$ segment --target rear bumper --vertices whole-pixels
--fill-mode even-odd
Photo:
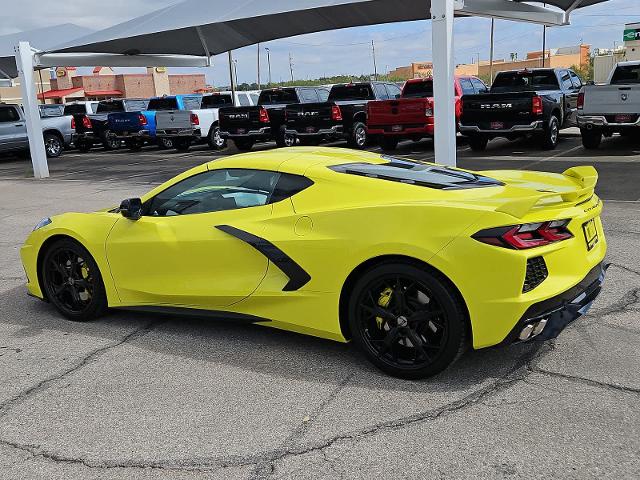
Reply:
[[[468,125],[460,124],[459,129],[462,134],[485,134],[491,136],[499,136],[502,134],[513,134],[522,133],[524,134],[543,130],[545,123],[543,120],[533,121],[531,124],[518,125],[514,125],[510,128],[506,129],[483,129],[476,125]]]
[[[156,130],[156,138],[180,138],[191,137],[198,138],[202,137],[200,128],[185,128],[181,129],[169,129],[171,130],[160,129]]]
[[[587,276],[574,287],[554,297],[535,304],[528,308],[525,313],[503,342],[503,344],[518,343],[531,340],[548,340],[556,338],[567,326],[582,316],[586,314],[601,291],[604,283],[606,270],[608,266],[601,263],[591,270]]]
[[[329,128],[322,128],[317,130],[313,132],[301,131],[294,129],[287,128],[284,132],[288,135],[305,138],[324,137],[334,137],[343,135],[344,130],[342,125],[337,125]]]
[[[434,123],[417,126],[410,126],[400,125],[403,129],[396,131],[393,130],[394,125],[384,125],[368,126],[367,130],[369,135],[383,136],[388,137],[399,137],[397,138],[416,136],[434,136]]]
[[[242,134],[225,131],[221,131],[220,134],[221,138],[234,140],[235,139],[252,139],[258,141],[266,141],[270,140],[272,136],[271,127],[265,127],[255,130],[249,130]]]
[[[123,132],[110,131],[110,135],[115,138],[121,140],[125,140],[134,138],[141,139],[150,139],[150,131],[145,129],[144,130],[132,131],[121,131]]]
[[[605,116],[593,115],[579,115],[577,118],[578,127],[583,128],[595,127],[612,128],[631,128],[635,127],[640,128],[640,117],[636,122],[630,123],[612,123],[608,122]]]

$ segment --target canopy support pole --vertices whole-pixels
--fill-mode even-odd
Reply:
[[[453,56],[453,32],[455,0],[432,0],[431,8],[432,28],[432,38],[434,93],[434,121],[435,125],[434,140],[435,162],[456,167],[457,157],[454,74],[455,70]]]
[[[36,94],[34,79],[34,56],[29,42],[20,42],[15,48],[15,53],[16,63],[18,70],[23,100],[24,114],[26,118],[26,125],[33,168],[35,178],[40,179],[49,177],[49,173],[48,164],[44,142],[42,124]]]

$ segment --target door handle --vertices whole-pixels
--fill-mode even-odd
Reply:
[[[14,124],[15,127],[21,127],[25,126],[25,124],[19,123],[18,124]]]

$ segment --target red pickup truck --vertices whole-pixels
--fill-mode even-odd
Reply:
[[[394,150],[400,140],[409,139],[416,141],[426,137],[433,137],[434,133],[433,94],[433,79],[429,78],[408,80],[405,84],[400,98],[396,99],[369,102],[368,106],[367,127],[368,135],[372,138],[377,138],[380,145],[384,150]],[[466,95],[485,93],[489,90],[480,79],[472,76],[455,76],[456,118],[458,122],[461,115],[461,96]]]

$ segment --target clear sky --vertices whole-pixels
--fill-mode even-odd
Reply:
[[[265,46],[270,48],[273,80],[277,81],[289,79],[288,54],[292,53],[295,78],[313,78],[325,75],[369,73],[373,71],[371,48],[371,40],[376,41],[378,73],[413,62],[431,59],[430,22],[411,22],[370,27],[363,27],[313,34],[275,41],[261,46],[263,83],[267,77]],[[72,23],[92,29],[101,29],[176,2],[176,0],[48,0],[19,0],[5,3],[0,21],[0,35],[65,23]],[[548,48],[555,48],[586,43],[595,48],[610,48],[622,42],[624,23],[640,22],[640,0],[611,0],[603,4],[585,8],[573,14],[573,22],[571,26],[548,29]],[[503,21],[496,21],[496,58],[508,58],[511,52],[516,52],[522,57],[527,51],[540,50],[542,46],[542,26]],[[483,59],[488,59],[490,21],[485,18],[456,19],[455,63],[469,63],[479,55]],[[256,81],[257,50],[255,46],[236,51],[239,83]],[[228,84],[228,66],[226,56],[219,56],[214,59],[214,66],[206,71],[210,83]]]

